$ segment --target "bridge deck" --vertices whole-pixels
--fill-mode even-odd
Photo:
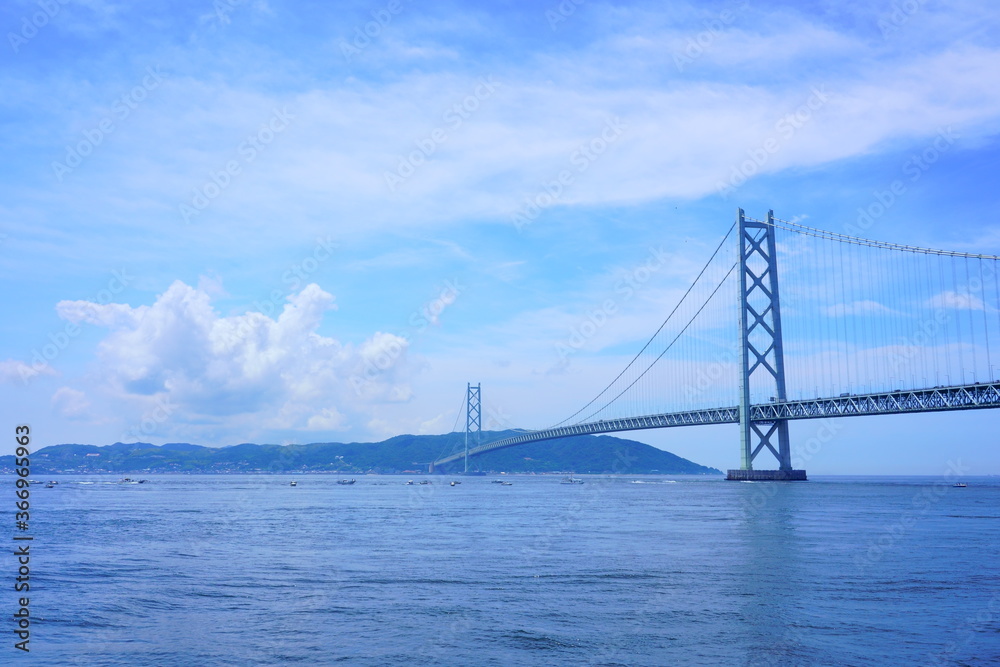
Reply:
[[[845,395],[833,398],[820,398],[751,405],[751,421],[760,422],[854,416],[862,416],[991,408],[1000,407],[1000,381],[917,390]],[[470,456],[521,444],[580,435],[587,435],[647,429],[697,425],[739,423],[739,409],[734,407],[686,411],[600,421],[530,432],[484,444],[469,450]],[[464,458],[464,451],[433,462],[433,467]]]

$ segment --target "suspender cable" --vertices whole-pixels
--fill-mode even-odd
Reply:
[[[581,413],[607,393],[617,381],[631,368],[675,314],[699,281],[729,237],[736,226],[735,222],[730,228],[709,259],[703,267],[694,281],[668,316],[649,340],[622,371],[592,400],[568,417],[550,428],[554,428],[566,423]]]
[[[706,301],[697,311],[679,333],[675,337],[667,347],[642,373],[635,381],[624,389],[610,401],[593,413],[579,423],[583,423],[589,420],[627,391],[640,379],[664,356],[684,333],[715,295],[738,264],[738,262],[731,267],[723,280],[712,292]]]

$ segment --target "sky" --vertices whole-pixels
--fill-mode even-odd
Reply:
[[[735,219],[737,206],[760,219],[767,211],[823,229],[920,246],[999,255],[1000,8],[977,1],[607,3],[591,1],[416,4],[400,0],[337,3],[234,0],[129,3],[104,0],[4,2],[0,111],[0,275],[6,305],[0,340],[3,424],[31,424],[35,448],[56,443],[189,442],[209,444],[377,441],[401,433],[447,433],[457,421],[467,382],[483,384],[484,428],[541,428],[566,418],[608,383],[655,330]],[[999,412],[931,414],[792,424],[791,436],[813,474],[944,474],[959,459],[973,474],[1000,474]],[[638,432],[629,436],[719,469],[739,466],[739,430],[721,426]],[[558,351],[608,298],[616,311],[567,358]],[[876,216],[865,215],[899,180],[906,184]]]

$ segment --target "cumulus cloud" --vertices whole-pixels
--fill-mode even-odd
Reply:
[[[262,428],[320,431],[344,430],[352,425],[352,416],[365,409],[365,404],[408,400],[411,392],[404,379],[406,339],[380,331],[356,347],[317,333],[326,312],[336,309],[335,298],[314,283],[287,297],[287,302],[275,319],[259,312],[222,317],[213,309],[209,293],[176,280],[152,305],[135,307],[123,304],[100,304],[82,301],[62,301],[57,306],[57,313],[66,320],[108,327],[108,336],[97,346],[106,385],[121,397],[147,402],[153,397],[164,397],[178,407],[173,419],[195,423],[247,414]],[[61,406],[73,406],[69,390],[61,393]]]

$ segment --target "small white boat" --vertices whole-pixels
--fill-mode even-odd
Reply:
[[[414,481],[412,480],[410,480],[406,482],[406,485],[414,485]]]
[[[501,481],[501,485],[507,486],[511,486],[512,484],[512,482],[505,481]]]
[[[573,476],[568,476],[561,481],[561,484],[583,484],[584,480],[579,478],[571,477]]]
[[[958,482],[953,485],[953,487],[958,488],[967,488],[967,484],[963,482]]]
[[[346,480],[348,479],[342,479],[337,481],[337,484],[342,485],[352,485],[354,484],[356,480],[354,479]]]
[[[291,481],[290,484],[290,486],[294,487],[297,486],[297,481]]]

